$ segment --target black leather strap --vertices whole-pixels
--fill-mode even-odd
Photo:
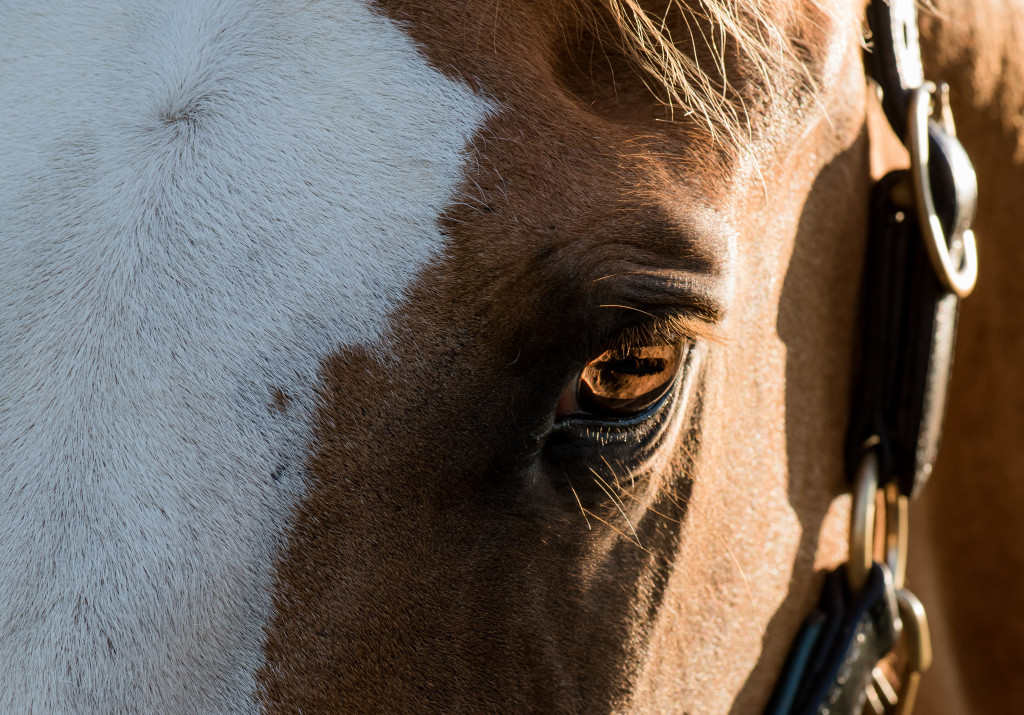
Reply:
[[[898,171],[885,176],[875,187],[871,209],[872,224],[868,242],[864,283],[864,322],[862,362],[847,439],[847,469],[852,481],[867,441],[877,440],[881,486],[896,479],[903,494],[919,492],[930,475],[938,451],[952,361],[959,301],[940,284],[923,243],[916,214],[903,198],[911,191],[908,172]],[[946,216],[944,222],[951,226],[956,217]]]
[[[951,121],[940,126],[922,111],[933,87],[924,84],[917,30],[915,0],[871,0],[868,13],[874,46],[865,61],[883,91],[883,107],[895,133],[908,145],[916,173],[893,171],[878,183],[872,197],[864,282],[864,328],[860,369],[846,445],[847,474],[853,483],[868,448],[878,455],[878,487],[896,482],[902,495],[918,493],[929,477],[937,454],[951,369],[959,299],[946,285],[965,296],[972,288],[975,262],[961,263],[963,282],[953,279],[949,266],[963,257],[962,237],[969,237],[977,189],[969,159],[953,135]],[[767,715],[861,715],[877,663],[893,650],[902,630],[892,578],[886,566],[875,563],[859,593],[850,594],[845,566],[828,574],[818,608],[809,616],[796,639],[766,711]],[[931,236],[940,241],[933,220],[938,219],[947,242],[948,257],[934,243],[926,244],[920,221],[927,221]],[[874,500],[874,491],[856,494],[854,500]],[[869,519],[864,536],[870,545],[873,534]],[[927,157],[922,143],[927,122]],[[929,256],[929,244],[937,255]]]
[[[952,363],[959,299],[943,286],[927,253],[909,173],[899,170],[888,175],[875,187],[870,213],[870,229],[864,276],[864,312],[863,351],[846,446],[847,475],[852,483],[867,444],[877,444],[880,465],[879,486],[895,481],[904,495],[918,494],[929,477],[938,452]],[[872,51],[865,56],[868,68],[882,89],[883,107],[896,135],[907,142],[910,95],[924,82],[917,33],[915,0],[872,0],[867,11],[873,38]],[[948,241],[950,257],[957,262],[963,254],[959,238],[972,221],[976,188],[969,160],[957,140],[931,119],[928,128],[928,171],[933,202]]]
[[[911,91],[920,86],[924,80],[917,26],[916,0],[872,0],[867,9],[868,26],[871,31],[871,43],[865,55],[865,63],[869,73],[884,90],[883,108],[890,123],[902,139],[906,127]]]

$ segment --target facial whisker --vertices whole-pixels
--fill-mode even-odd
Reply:
[[[610,485],[594,470],[591,467],[590,470],[598,480],[598,485],[609,497],[622,515],[639,545],[639,538],[630,520],[626,514],[624,507],[612,492]]]
[[[640,499],[630,492],[622,488],[622,492],[642,506],[648,511],[652,512],[657,515],[674,523],[682,524],[681,520],[669,516],[659,511],[652,506],[644,504]]]
[[[615,481],[615,484],[618,489],[622,490],[622,486],[619,482],[618,475],[604,456],[605,455],[600,455],[602,460],[608,468],[613,477]]]
[[[592,526],[587,515],[587,510],[583,507],[580,499],[574,487],[567,477],[567,481],[570,487],[588,527],[588,530],[592,530]]]
[[[637,540],[633,539],[610,523],[609,522],[590,510],[584,509],[585,512],[596,519],[601,522],[648,554],[653,554],[650,550],[646,548]]]

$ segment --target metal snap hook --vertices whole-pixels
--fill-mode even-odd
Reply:
[[[932,661],[932,649],[929,629],[924,607],[914,594],[906,589],[900,589],[896,592],[899,614],[904,627],[903,632],[908,654],[908,661],[904,675],[896,715],[910,715],[915,704],[922,674],[930,668]]]
[[[940,281],[950,290],[962,299],[970,294],[977,280],[978,262],[976,241],[969,219],[965,226],[957,227],[954,241],[962,241],[963,256],[957,265],[951,256],[942,225],[936,210],[929,173],[929,124],[931,95],[937,90],[933,82],[926,82],[911,93],[908,116],[908,135],[907,144],[911,158],[911,167],[918,218],[930,259]],[[976,196],[976,180],[968,160],[965,166],[960,162],[953,162],[954,180],[972,195],[970,201]],[[944,108],[944,114],[948,115],[948,108]],[[973,204],[969,210],[973,217]]]

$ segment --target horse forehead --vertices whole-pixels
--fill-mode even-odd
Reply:
[[[428,64],[407,35],[358,0],[320,3],[177,2],[78,6],[5,11],[0,126],[0,234],[0,365],[4,405],[0,418],[0,532],[5,551],[0,579],[0,673],[2,710],[110,708],[229,710],[249,707],[262,654],[262,628],[271,610],[272,568],[291,508],[305,488],[303,464],[319,364],[342,345],[387,351],[379,339],[418,271],[445,247],[437,219],[461,182],[466,145],[490,110],[489,102]],[[52,628],[39,629],[38,613],[46,613]]]

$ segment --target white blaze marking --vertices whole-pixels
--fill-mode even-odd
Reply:
[[[444,247],[436,220],[460,182],[463,150],[489,109],[486,102],[430,67],[398,27],[355,0],[318,2],[149,0],[134,7],[66,1],[8,7],[0,24],[0,413],[0,712],[219,712],[256,709],[254,673],[262,663],[263,629],[271,612],[272,571],[290,509],[303,491],[302,465],[318,364],[341,345],[373,345],[420,268]],[[293,397],[287,416],[269,408],[275,386]]]

